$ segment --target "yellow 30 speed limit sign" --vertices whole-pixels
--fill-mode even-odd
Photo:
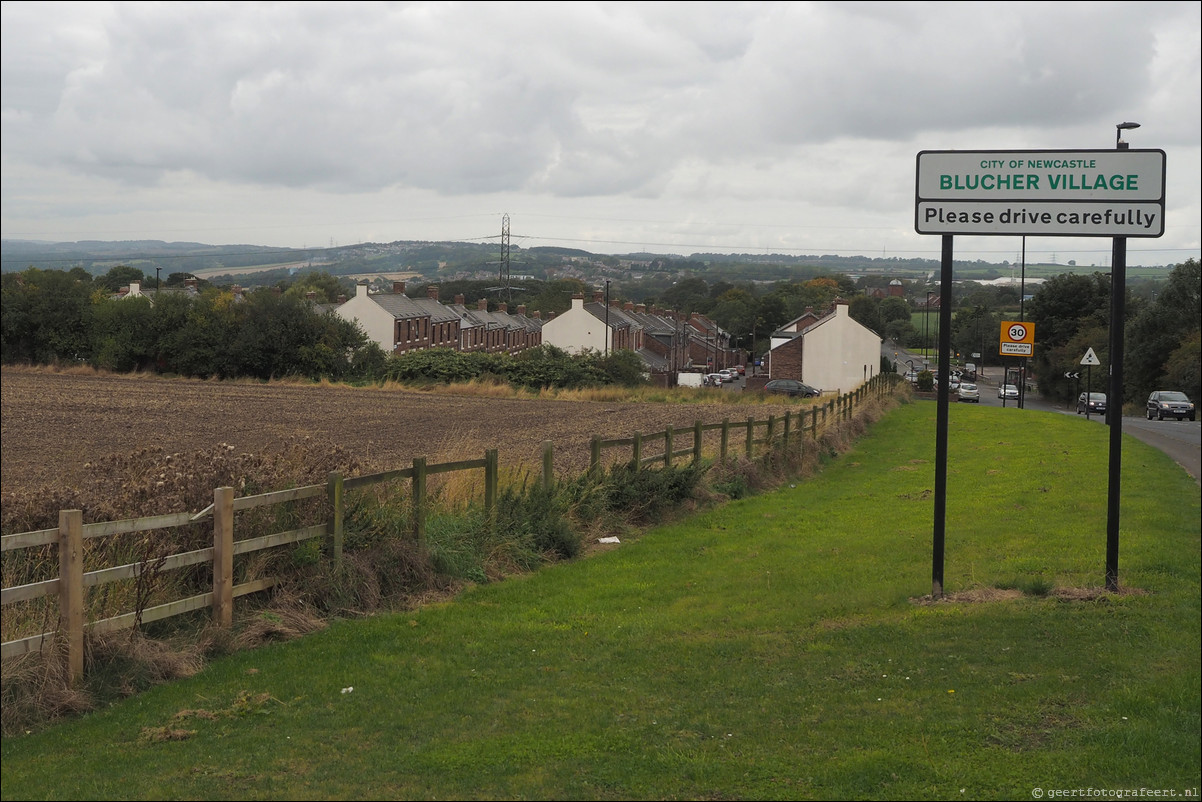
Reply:
[[[1001,356],[1021,356],[1028,357],[1032,356],[1034,340],[1034,325],[1028,322],[1002,321],[1001,326],[999,352]]]

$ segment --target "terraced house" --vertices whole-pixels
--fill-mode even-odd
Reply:
[[[334,312],[343,319],[356,322],[385,352],[398,354],[434,348],[447,348],[460,351],[517,352],[541,344],[541,323],[537,314],[527,317],[524,307],[519,307],[519,315],[510,315],[505,304],[500,304],[498,310],[489,313],[486,299],[481,299],[477,309],[471,310],[464,306],[462,296],[457,296],[455,304],[445,305],[438,301],[438,285],[428,285],[425,298],[411,298],[405,295],[405,282],[394,282],[391,292],[370,292],[368,281],[358,283],[355,297],[336,307]]]

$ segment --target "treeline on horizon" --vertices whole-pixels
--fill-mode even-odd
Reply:
[[[639,383],[642,362],[633,354],[571,356],[549,346],[515,357],[455,353],[389,355],[368,338],[359,326],[328,311],[340,296],[354,296],[355,281],[318,270],[301,271],[250,291],[235,294],[232,286],[200,280],[194,296],[178,291],[192,276],[186,272],[169,273],[157,300],[116,298],[117,291],[137,280],[151,293],[161,277],[122,264],[97,277],[83,269],[45,270],[33,267],[2,275],[3,313],[0,360],[7,364],[83,364],[118,372],[146,371],[201,378],[301,378],[356,382],[395,380],[454,381],[488,377],[527,387]],[[901,282],[902,297],[870,293],[870,289],[889,289],[881,277],[853,279],[840,273],[804,268],[777,282],[711,279],[650,271],[638,279],[616,282],[612,298],[683,314],[701,312],[730,335],[731,345],[754,357],[768,350],[771,333],[810,309],[822,314],[837,298],[848,299],[851,316],[883,337],[907,348],[930,347],[931,338],[912,322],[935,286],[924,281]],[[1163,282],[1128,290],[1124,376],[1126,399],[1137,399],[1156,389],[1180,389],[1196,400],[1202,392],[1199,365],[1200,276],[1196,259],[1174,267]],[[1097,272],[1088,275],[1065,273],[1043,282],[1026,303],[1024,319],[1036,324],[1037,349],[1030,366],[1044,397],[1068,402],[1079,388],[1066,378],[1090,347],[1107,364],[1110,297],[1109,274]],[[959,281],[953,286],[952,346],[958,354],[982,353],[984,361],[996,365],[1000,325],[1021,309],[1018,288]],[[485,280],[437,281],[440,300],[447,305],[461,294],[470,308],[483,298],[495,309],[499,301],[541,312],[544,320],[569,308],[573,294],[595,291],[585,280],[572,278],[499,287]],[[431,282],[411,281],[406,288],[408,295],[424,297]],[[1098,370],[1092,387],[1081,389],[1105,392],[1106,370]]]

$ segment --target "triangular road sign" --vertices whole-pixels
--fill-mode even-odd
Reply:
[[[1094,366],[1099,366],[1101,365],[1100,361],[1094,352],[1092,348],[1088,348],[1086,353],[1083,357],[1080,362],[1081,365]]]

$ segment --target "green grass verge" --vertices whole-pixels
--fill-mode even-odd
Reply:
[[[1200,775],[1200,498],[1197,484],[1163,455],[1130,438],[1124,443],[1120,581],[1126,592],[1070,598],[1061,590],[1100,588],[1104,576],[1108,430],[1068,415],[958,406],[950,409],[946,589],[970,599],[929,603],[934,476],[934,403],[892,411],[851,451],[808,480],[768,495],[743,499],[624,543],[612,551],[463,593],[454,600],[405,614],[341,621],[316,634],[219,659],[194,678],[161,686],[102,711],[3,742],[3,799],[1032,799],[1034,789],[1160,789],[1197,792]],[[1017,598],[988,600],[999,587],[1024,590]]]

